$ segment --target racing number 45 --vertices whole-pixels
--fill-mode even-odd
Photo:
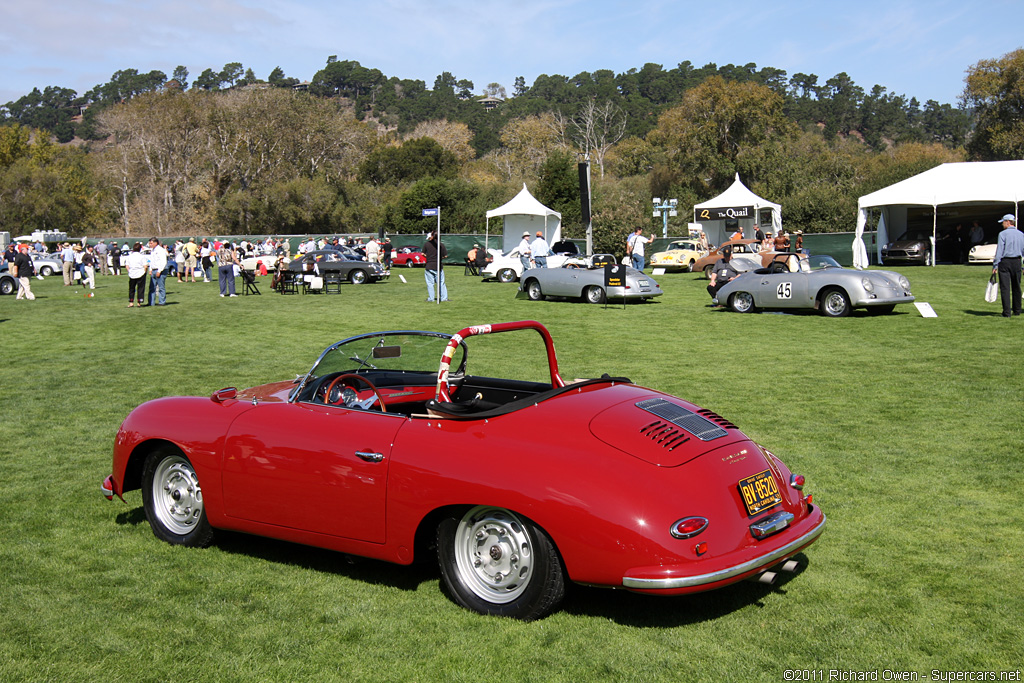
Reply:
[[[788,282],[783,282],[778,285],[777,290],[777,299],[792,299],[792,283]]]

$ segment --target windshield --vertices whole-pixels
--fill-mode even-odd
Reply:
[[[832,268],[842,268],[842,266],[835,261],[833,257],[825,255],[814,255],[808,257],[807,262],[811,271]]]
[[[699,249],[698,245],[692,242],[672,242],[667,247],[666,251],[680,250],[689,250],[698,251]]]
[[[302,382],[302,386],[308,389],[315,385],[315,380],[333,373],[355,373],[375,371],[375,384],[386,386],[390,384],[414,384],[416,379],[424,380],[428,384],[433,384],[436,380],[441,358],[451,336],[446,334],[412,331],[395,331],[368,334],[350,338],[336,343],[324,351]],[[459,344],[451,363],[451,374],[458,375],[465,372],[466,349],[464,344]]]

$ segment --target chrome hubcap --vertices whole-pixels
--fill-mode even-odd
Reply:
[[[176,534],[185,535],[191,532],[202,516],[203,508],[202,494],[196,474],[187,460],[178,456],[172,456],[163,459],[158,465],[153,480],[153,496],[155,514],[166,528]]]
[[[503,509],[480,506],[468,512],[459,523],[455,537],[455,558],[459,573],[467,587],[479,597],[493,603],[507,603],[513,601],[526,589],[532,575],[532,547],[531,540],[523,525],[513,513]]]
[[[833,292],[826,297],[826,307],[830,313],[836,314],[842,311],[844,307],[844,303],[843,298],[840,294]]]

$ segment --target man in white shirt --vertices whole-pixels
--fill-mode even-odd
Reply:
[[[642,228],[637,228],[634,235],[631,238],[629,242],[631,249],[631,257],[633,268],[642,271],[645,266],[644,245],[654,239],[654,235],[652,231],[651,238],[646,238],[642,236]]]
[[[529,238],[531,233],[527,232],[523,232],[521,243],[517,247],[523,272],[524,272],[530,269],[530,256],[531,252]]]
[[[149,265],[151,278],[148,295],[148,306],[156,305],[163,306],[166,301],[166,291],[165,287],[167,268],[168,253],[156,237],[151,237],[149,241],[150,252],[149,259]]]

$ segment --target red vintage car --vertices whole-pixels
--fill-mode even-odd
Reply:
[[[405,266],[407,267],[422,266],[426,265],[426,257],[420,246],[407,245],[394,250],[392,256],[392,262],[393,266]]]
[[[804,480],[726,419],[685,400],[611,376],[567,382],[560,376],[551,337],[541,323],[528,321],[469,327],[453,335],[415,330],[363,334],[334,343],[300,378],[242,390],[224,388],[207,397],[162,398],[140,405],[123,422],[114,445],[113,472],[102,484],[108,500],[140,488],[145,513],[156,536],[172,544],[201,547],[212,542],[217,529],[238,531],[404,564],[436,554],[445,585],[456,602],[477,612],[531,620],[557,609],[568,581],[662,595],[707,591],[750,577],[769,582],[779,569],[795,570],[794,556],[822,534],[826,518],[803,491]],[[469,339],[475,352],[508,331],[517,348],[539,334],[548,362],[543,382],[470,375]]]

